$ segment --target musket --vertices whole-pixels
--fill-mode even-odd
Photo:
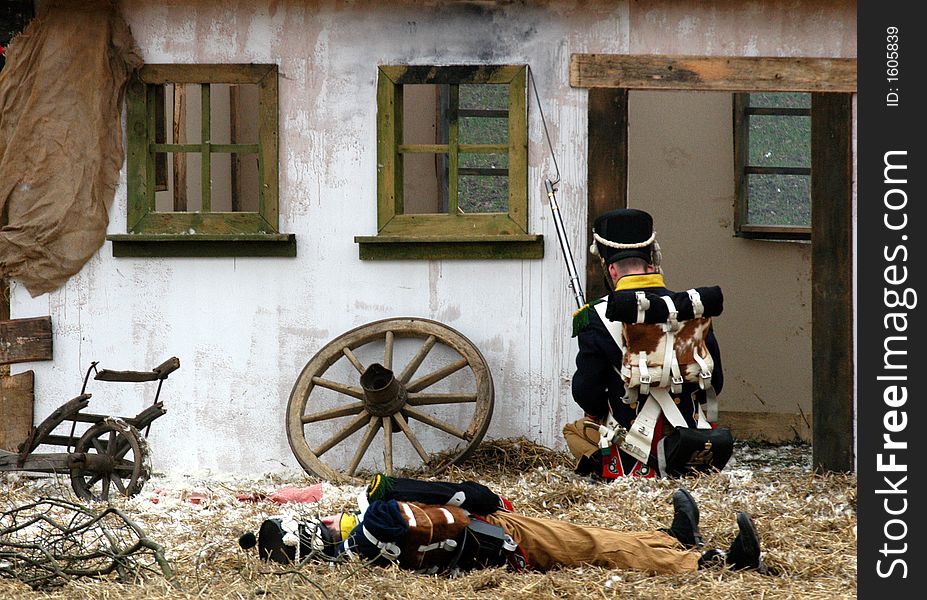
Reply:
[[[569,284],[573,292],[578,310],[586,304],[568,239],[565,232],[559,206],[556,199],[556,184],[560,182],[560,174],[558,166],[543,111],[533,73],[529,70],[530,81],[533,89],[545,135],[553,162],[557,177],[554,182],[547,178],[545,182],[549,204],[562,253],[565,261],[570,279]]]
[[[549,204],[558,238],[560,246],[569,275],[569,284],[573,292],[578,309],[582,308],[585,304],[584,297],[568,238],[567,238],[555,193],[555,183],[548,178],[545,183],[549,200]]]

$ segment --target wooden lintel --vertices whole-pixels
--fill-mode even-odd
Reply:
[[[570,85],[579,88],[620,88],[642,90],[685,90],[742,92],[759,91],[820,92],[855,93],[857,89],[857,59],[851,58],[765,57],[725,57],[665,55],[572,54],[570,68]]]
[[[52,359],[52,325],[50,316],[30,318],[0,321],[0,364],[9,364],[23,362]]]

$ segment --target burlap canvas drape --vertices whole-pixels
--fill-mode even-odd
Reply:
[[[56,289],[80,269],[103,244],[118,174],[124,159],[121,119],[122,102],[128,76],[142,63],[129,29],[110,0],[50,3],[10,45],[6,53],[6,66],[0,74],[0,205],[7,219],[0,232],[0,276],[11,277],[23,284],[33,297]]]

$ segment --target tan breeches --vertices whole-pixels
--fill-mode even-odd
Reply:
[[[699,555],[698,551],[684,550],[676,539],[663,532],[626,532],[599,527],[581,525],[559,520],[532,517],[499,511],[487,516],[486,520],[501,527],[516,541],[526,554],[531,569],[545,570],[558,566],[572,567],[584,564],[614,568],[638,570],[661,574],[697,571]]]

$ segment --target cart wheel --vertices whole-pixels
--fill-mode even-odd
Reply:
[[[395,445],[407,444],[404,455],[409,457],[413,448],[431,474],[436,474],[466,457],[481,441],[488,427],[493,408],[494,392],[490,370],[478,349],[462,334],[436,321],[416,318],[395,318],[372,322],[349,331],[326,344],[303,368],[290,394],[287,410],[287,433],[290,446],[298,461],[306,471],[329,480],[362,483],[355,474],[382,429],[382,461],[378,461],[378,452],[370,452],[364,467],[393,474]],[[333,463],[343,467],[344,474],[322,461],[321,456],[329,452]],[[364,432],[358,439],[352,435],[364,428]]]
[[[151,471],[148,443],[137,429],[119,418],[109,417],[89,428],[76,443],[71,469],[71,479],[72,487],[77,496],[86,500],[107,500],[112,490],[130,498],[141,490]]]

